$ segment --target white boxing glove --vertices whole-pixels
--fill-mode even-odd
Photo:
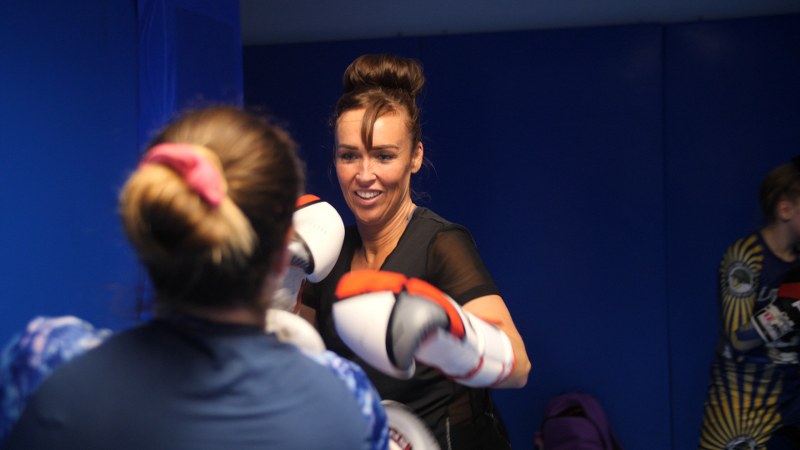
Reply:
[[[316,196],[308,194],[299,198],[293,218],[294,233],[288,245],[291,261],[280,287],[276,290],[271,307],[288,311],[296,311],[302,284],[307,279],[312,282],[318,282],[328,275],[337,261],[344,239],[344,223],[334,207]]]
[[[779,287],[776,298],[763,308],[753,314],[751,321],[753,327],[765,343],[771,343],[780,340],[788,335],[797,334],[800,329],[800,282],[792,281],[782,283]],[[790,274],[795,277],[795,274]]]
[[[309,322],[297,315],[286,311],[272,308],[267,310],[265,330],[268,333],[273,333],[283,342],[289,343],[296,346],[301,350],[309,354],[314,354],[323,352],[326,348],[322,339],[318,332]]]
[[[355,353],[375,368],[393,377],[407,379],[413,376],[416,361],[435,367],[459,383],[469,386],[492,386],[504,381],[512,372],[516,360],[510,339],[503,331],[468,312],[440,290],[420,279],[408,278],[399,273],[376,271],[353,271],[342,277],[336,291],[337,301],[333,306],[334,323],[340,337]]]
[[[388,424],[390,441],[389,446],[389,450],[409,449],[420,450],[441,450],[433,434],[423,421],[409,408],[404,404],[391,400],[382,400],[381,403],[386,413]]]

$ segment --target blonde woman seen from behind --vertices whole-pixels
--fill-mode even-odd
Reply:
[[[229,107],[215,107],[189,112],[170,124],[156,137],[121,192],[119,208],[125,232],[148,273],[155,292],[155,319],[114,335],[98,347],[59,367],[35,392],[9,438],[8,449],[246,449],[372,449],[371,430],[351,392],[332,371],[265,331],[265,312],[287,265],[286,249],[295,203],[303,188],[303,175],[293,142],[286,133],[257,116]]]

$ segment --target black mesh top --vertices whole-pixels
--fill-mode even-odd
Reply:
[[[425,280],[442,290],[462,305],[478,297],[500,293],[478,254],[475,242],[466,228],[447,221],[427,208],[417,207],[397,246],[387,258],[381,269],[400,273]],[[354,253],[361,247],[361,239],[355,226],[349,226],[346,231],[345,240],[341,254],[331,273],[319,283],[306,285],[303,291],[303,303],[316,310],[318,328],[328,349],[360,364],[368,374],[383,399],[390,399],[406,404],[439,436],[448,414],[448,407],[469,389],[443,376],[438,370],[418,363],[413,379],[400,381],[371,368],[342,342],[336,331],[332,315],[332,305],[336,301],[335,290],[339,280],[345,273],[349,272]],[[482,414],[479,410],[472,414]]]

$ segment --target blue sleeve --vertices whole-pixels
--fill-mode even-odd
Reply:
[[[95,347],[112,334],[110,330],[94,328],[90,323],[72,316],[46,317],[39,316],[31,320],[23,331],[15,335],[4,347],[0,356],[0,442],[2,442],[21,414],[30,396],[47,376],[60,365]]]
[[[346,385],[356,398],[363,416],[370,426],[372,446],[372,450],[387,450],[389,443],[389,435],[387,417],[379,395],[361,367],[349,360],[343,358],[330,351],[326,351],[312,356],[315,361],[331,369]]]

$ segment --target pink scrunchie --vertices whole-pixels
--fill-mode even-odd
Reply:
[[[214,207],[218,207],[226,195],[227,186],[220,169],[198,150],[200,146],[182,143],[162,143],[151,148],[143,157],[140,166],[153,163],[161,164],[170,168],[182,176],[191,189],[201,196],[208,203]]]

